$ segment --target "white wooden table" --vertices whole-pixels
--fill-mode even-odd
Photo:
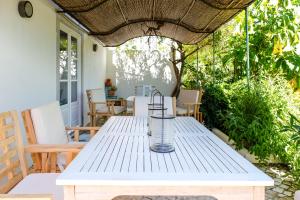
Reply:
[[[176,129],[175,151],[171,153],[160,154],[149,150],[149,139],[147,135],[146,118],[126,116],[128,117],[111,117],[101,129],[85,147],[70,165],[57,179],[57,184],[64,186],[65,200],[108,200],[121,195],[148,195],[193,196],[210,195],[220,200],[251,200],[255,199],[264,200],[265,186],[273,186],[273,180],[250,163],[194,119],[190,117],[177,117],[175,125]]]

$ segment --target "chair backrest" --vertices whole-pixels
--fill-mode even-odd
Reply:
[[[6,193],[10,190],[20,181],[27,175],[27,170],[22,141],[21,131],[20,129],[18,117],[16,111],[10,111],[8,112],[0,113],[0,193]]]
[[[137,116],[148,116],[148,105],[150,102],[150,98],[152,97],[148,97],[136,96],[134,102],[134,115]],[[167,113],[171,115],[176,115],[176,99],[175,97],[165,96],[164,98],[165,106],[167,109]],[[159,102],[158,96],[155,96],[155,102]]]
[[[202,92],[199,91],[201,90],[193,90],[181,89],[177,100],[177,106],[184,106],[183,103],[200,103],[201,99],[200,101],[200,95],[202,98]]]
[[[149,96],[151,95],[151,91],[155,89],[155,86],[149,85],[141,85],[139,86],[135,86],[135,96]]]
[[[101,88],[96,88],[98,89],[91,89],[87,90],[87,94],[89,102],[106,102],[106,99],[105,90]]]
[[[49,104],[34,108],[30,110],[30,113],[23,111],[22,113],[26,130],[29,143],[46,144],[64,144],[68,143],[68,139],[64,124],[63,118],[58,100]]]

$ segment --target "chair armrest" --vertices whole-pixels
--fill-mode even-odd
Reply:
[[[50,144],[52,145],[46,144],[38,144],[28,145],[24,147],[24,151],[33,155],[37,156],[39,159],[39,164],[40,170],[42,173],[51,172],[56,172],[57,170],[57,165],[61,172],[68,164],[69,164],[80,151],[84,146],[84,144],[76,143],[78,144]],[[58,157],[62,154],[65,158],[65,163],[63,164],[59,164],[58,161]]]
[[[67,152],[78,153],[83,148],[85,144],[82,144],[78,143],[76,144],[37,144],[27,145],[24,147],[25,151],[25,152],[32,153],[56,153]]]
[[[101,128],[99,127],[65,127],[65,130],[70,131],[70,130],[74,130],[75,132],[75,130],[84,131],[84,130],[93,131],[91,130],[97,131]]]
[[[115,102],[113,101],[108,100],[106,104],[109,106],[114,106],[115,104]]]
[[[65,127],[65,130],[68,131],[74,131],[74,140],[75,142],[79,142],[79,131],[83,131],[85,130],[89,131],[90,136],[93,137],[100,128],[101,127]]]
[[[90,102],[93,104],[107,104],[107,102]]]

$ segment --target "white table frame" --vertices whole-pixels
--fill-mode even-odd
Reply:
[[[168,154],[159,154],[150,151],[147,145],[148,141],[146,122],[146,117],[117,117],[111,117],[91,141],[86,146],[64,172],[57,178],[57,184],[64,186],[64,194],[65,200],[109,200],[122,195],[177,196],[211,196],[221,200],[265,200],[265,186],[270,186],[274,184],[273,180],[250,163],[194,119],[190,117],[177,117],[175,125],[176,139],[175,152]],[[122,141],[126,141],[133,146],[126,145]]]

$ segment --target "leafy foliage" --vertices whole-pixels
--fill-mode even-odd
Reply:
[[[250,152],[255,154],[259,159],[264,160],[268,158],[272,155],[277,156],[281,154],[285,144],[285,137],[281,134],[280,130],[283,121],[286,121],[288,110],[292,110],[288,107],[288,103],[286,99],[286,92],[281,93],[281,86],[276,82],[280,82],[280,80],[265,78],[266,79],[255,82],[253,90],[248,91],[245,81],[241,81],[237,82],[231,86],[230,105],[223,118],[225,122],[224,125],[230,138],[236,141],[237,148],[247,148]]]
[[[291,156],[287,156],[287,159],[286,159],[292,169],[295,176],[298,180],[299,184],[300,182],[300,120],[296,118],[293,114],[291,114],[290,119],[290,121],[288,125],[283,127],[285,128],[282,130],[285,132],[290,132],[291,136],[289,141],[289,145],[286,149],[287,154]]]
[[[228,110],[228,105],[229,103],[224,93],[224,90],[221,85],[207,84],[206,84],[204,88],[205,92],[202,98],[201,110],[204,114],[204,120],[207,127],[211,128],[216,127],[222,130],[224,130],[224,125],[223,127],[224,120],[220,117],[224,111]]]
[[[299,11],[299,1],[285,0],[275,0],[271,1],[265,0],[258,0],[249,7],[249,30],[250,62],[250,73],[254,78],[258,78],[262,74],[266,73],[271,74],[283,73],[287,80],[293,80],[295,88],[300,88],[300,49],[296,49],[300,47],[300,14],[297,15],[297,8]],[[217,31],[213,40],[212,36],[197,45],[207,44],[198,53],[199,59],[198,66],[200,66],[198,70],[195,70],[196,66],[196,54],[190,57],[187,61],[187,65],[183,79],[185,84],[188,80],[192,84],[199,76],[203,86],[207,82],[232,82],[240,80],[246,76],[246,56],[245,27],[244,12],[242,12],[231,21]],[[192,51],[193,47],[187,46],[186,50]],[[213,60],[213,47],[215,47],[215,55]]]
[[[299,109],[300,107],[298,94],[294,92],[292,88],[283,76],[278,75],[276,76],[262,76],[257,80],[252,80],[253,82],[251,90],[248,90],[247,84],[245,79],[229,84],[208,84],[204,87],[206,89],[201,110],[204,113],[206,126],[219,128],[228,134],[229,138],[235,141],[237,149],[246,148],[252,153],[257,156],[259,160],[264,161],[274,157],[289,165],[296,177],[300,178],[300,155],[299,150],[300,136],[299,132],[300,126],[295,118],[290,119],[290,114],[299,116],[300,112]],[[290,123],[290,126],[285,125]]]

